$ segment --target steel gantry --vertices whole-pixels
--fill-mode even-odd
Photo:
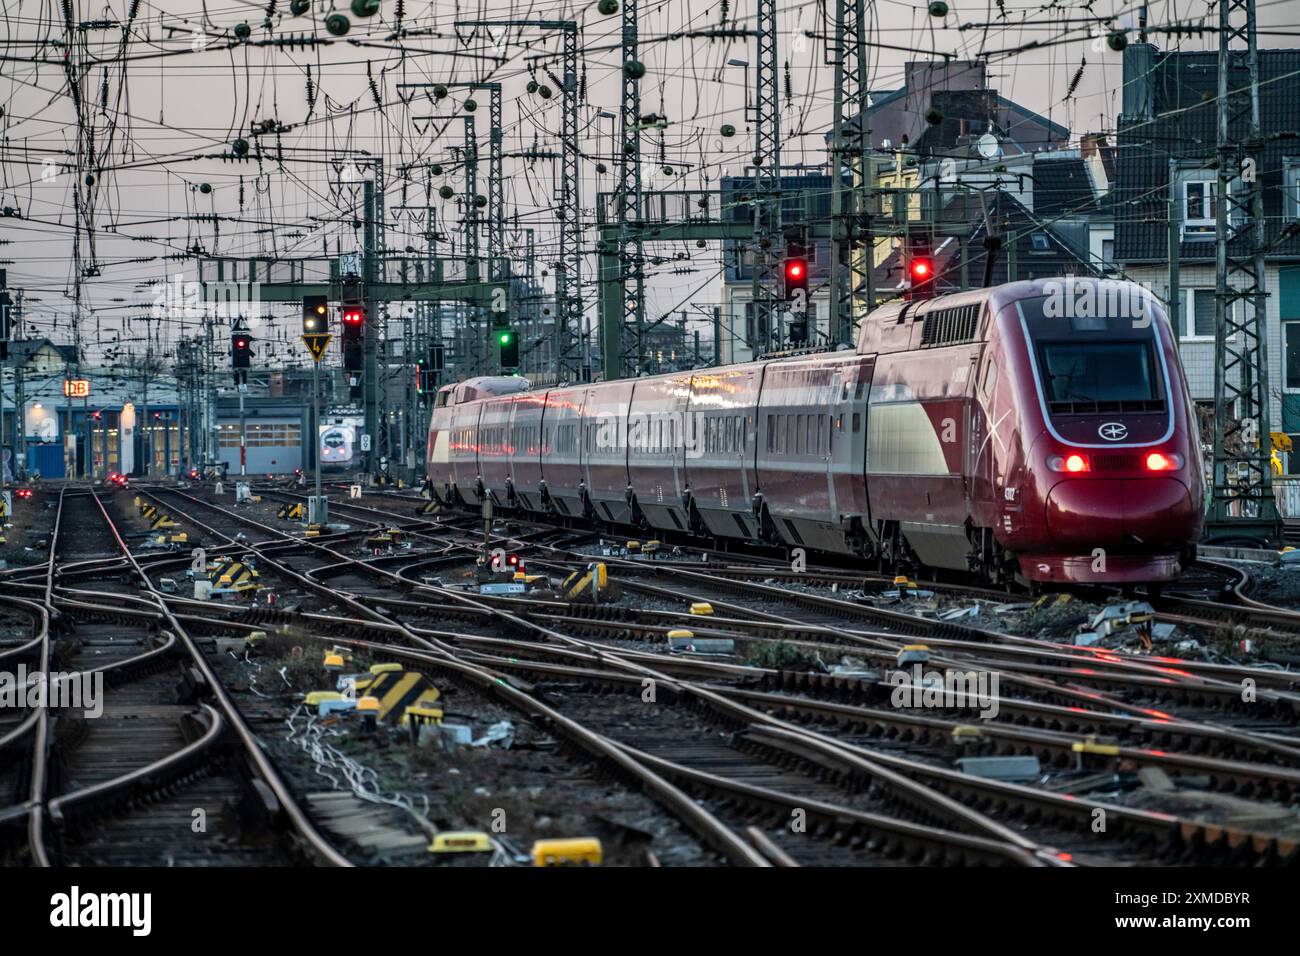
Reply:
[[[556,371],[560,380],[579,381],[583,376],[582,354],[580,345],[583,321],[582,286],[581,208],[578,165],[579,153],[577,112],[579,93],[578,68],[578,23],[570,20],[524,19],[467,20],[454,21],[454,27],[484,27],[530,28],[546,31],[560,31],[563,37],[562,74],[560,82],[562,95],[561,170],[557,212],[559,245],[556,272],[557,315],[556,320]]]
[[[777,15],[776,0],[757,0],[757,52],[754,130],[754,245],[751,293],[757,341],[764,350],[772,347],[776,325],[780,320],[780,300],[776,291],[784,245],[781,218],[781,173]]]
[[[1221,540],[1231,537],[1276,540],[1280,521],[1272,490],[1270,451],[1271,424],[1266,340],[1265,225],[1260,174],[1261,126],[1255,0],[1220,0],[1218,71],[1218,160],[1216,204],[1215,421],[1213,491],[1207,526],[1207,538]]]
[[[617,252],[623,287],[622,321],[617,329],[602,329],[602,349],[616,351],[618,359],[619,376],[636,376],[642,371],[644,357],[644,245],[637,227],[642,218],[642,176],[640,142],[640,81],[642,69],[639,59],[637,0],[624,0],[622,8],[622,51],[620,125],[620,152],[618,158],[618,184],[616,195],[618,222]]]
[[[830,273],[831,316],[831,343],[851,345],[856,342],[856,326],[874,305],[874,290],[872,286],[872,250],[869,191],[873,183],[867,109],[869,68],[864,0],[836,0],[834,44],[828,51],[828,61],[834,72],[833,101],[834,109],[831,154],[833,216]]]

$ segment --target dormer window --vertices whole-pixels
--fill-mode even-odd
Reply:
[[[1217,229],[1215,202],[1217,180],[1209,178],[1186,179],[1183,183],[1183,208],[1182,239],[1186,241],[1190,240],[1213,239]]]

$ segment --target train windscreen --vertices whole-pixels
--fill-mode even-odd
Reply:
[[[1049,402],[1090,403],[1125,402],[1144,402],[1156,399],[1158,395],[1149,341],[1132,340],[1120,342],[1050,342],[1039,344],[1045,388]]]

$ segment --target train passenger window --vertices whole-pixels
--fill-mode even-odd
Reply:
[[[818,447],[818,453],[823,455],[827,453],[829,441],[829,434],[827,428],[827,422],[828,416],[819,414],[818,416],[817,431],[818,439],[817,443]]]
[[[860,401],[863,397],[865,389],[865,381],[860,380],[856,383],[855,390],[855,399]]]
[[[775,416],[768,413],[766,424],[766,450],[769,454],[775,451],[775,439],[776,435],[775,426]]]
[[[815,416],[811,415],[807,415],[807,427],[805,448],[808,454],[813,455],[818,454],[820,450],[819,448],[816,427]]]
[[[855,411],[852,416],[852,431],[859,434],[861,425],[861,414]]]

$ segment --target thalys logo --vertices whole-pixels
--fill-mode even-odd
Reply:
[[[1098,430],[1099,435],[1104,439],[1108,441],[1120,441],[1127,437],[1128,433],[1126,425],[1118,422],[1109,422],[1101,425]]]

